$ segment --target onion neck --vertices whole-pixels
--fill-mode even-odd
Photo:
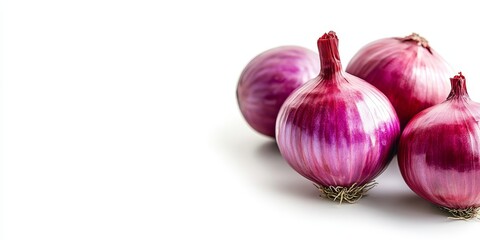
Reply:
[[[334,31],[330,31],[329,33],[325,33],[323,36],[318,39],[317,44],[319,52],[320,58],[320,68],[321,66],[320,76],[326,79],[332,79],[332,75],[341,74],[342,70],[342,67],[339,55],[338,46],[338,39]]]
[[[401,39],[401,41],[406,42],[414,42],[418,45],[421,46],[427,50],[431,53],[432,53],[431,49],[427,40],[423,37],[416,33],[412,33],[412,34]]]
[[[463,76],[461,72],[459,72],[459,74],[450,79],[451,85],[451,91],[448,97],[447,96],[447,100],[458,99],[470,99],[467,91],[466,84],[466,80],[464,76]]]

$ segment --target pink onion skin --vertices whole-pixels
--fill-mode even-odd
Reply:
[[[311,50],[298,46],[283,46],[268,50],[260,54],[250,61],[244,69],[240,77],[237,87],[237,98],[240,109],[244,117],[251,127],[260,133],[275,138],[275,128],[276,118],[280,108],[288,96],[296,89],[315,76],[319,73],[319,65],[318,54]]]
[[[415,34],[402,38],[387,38],[378,40],[364,46],[351,60],[346,69],[347,72],[359,77],[372,84],[386,95],[394,107],[400,120],[402,130],[414,115],[429,107],[444,101],[448,95],[450,89],[448,79],[453,74],[449,65],[436,51],[430,47],[425,39]]]
[[[402,176],[409,187],[421,197],[437,205],[454,209],[464,209],[470,207],[480,207],[480,104],[472,101],[468,96],[465,84],[465,78],[460,74],[451,79],[452,91],[447,100],[442,103],[427,109],[416,115],[406,127],[402,134],[398,154],[398,162]]]
[[[338,49],[338,39],[333,31],[319,38],[318,45],[321,62],[321,74],[308,82],[297,90],[286,100],[279,113],[277,120],[277,143],[282,155],[293,169],[306,178],[319,185],[348,187],[354,184],[359,185],[365,184],[372,180],[383,171],[393,157],[400,134],[400,127],[398,117],[385,95],[363,80],[344,72],[341,65]]]

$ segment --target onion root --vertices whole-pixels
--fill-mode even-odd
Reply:
[[[480,207],[470,207],[462,209],[455,209],[446,207],[442,207],[440,208],[446,211],[451,215],[450,219],[470,220],[471,219],[478,218],[478,213],[480,209]]]
[[[374,180],[362,185],[357,185],[355,182],[351,187],[333,186],[325,186],[314,184],[320,192],[320,196],[329,199],[333,201],[337,201],[338,200],[340,204],[344,201],[350,203],[354,203],[361,199],[364,195],[378,183]]]

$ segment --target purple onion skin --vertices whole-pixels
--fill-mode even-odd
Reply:
[[[319,185],[348,187],[354,184],[359,185],[367,183],[372,180],[383,171],[393,157],[400,134],[400,127],[398,117],[385,95],[363,80],[343,71],[338,52],[338,40],[335,33],[331,32],[319,38],[318,43],[321,62],[321,73],[294,92],[286,101],[280,111],[277,121],[277,142],[282,155],[293,169],[306,178]]]
[[[280,108],[288,96],[296,89],[315,76],[319,73],[319,65],[318,54],[311,50],[297,46],[283,46],[268,50],[260,54],[248,63],[241,74],[237,88],[237,99],[242,114],[251,127],[260,133],[275,138],[275,128],[276,118]]]
[[[347,72],[363,79],[376,87],[386,95],[394,107],[400,120],[402,130],[414,115],[429,107],[444,101],[448,95],[450,89],[448,79],[452,74],[449,64],[436,52],[430,47],[425,39],[415,34],[402,38],[388,38],[375,41],[363,47],[351,60],[346,69]]]
[[[398,154],[398,162],[402,176],[410,188],[421,197],[437,205],[454,209],[464,209],[470,207],[480,207],[480,104],[472,101],[468,96],[465,85],[465,78],[460,74],[451,79],[452,90],[447,100],[442,103],[427,109],[416,115],[406,127],[402,134]]]

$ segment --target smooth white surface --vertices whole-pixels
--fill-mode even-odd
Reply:
[[[344,65],[362,45],[379,38],[420,33],[457,69],[464,72],[471,97],[480,102],[479,38],[477,24],[480,18],[473,1],[290,1],[121,1],[95,0],[73,1],[41,1],[11,0],[2,2],[2,116],[2,217],[3,239],[241,239],[461,239],[478,237],[479,221],[452,221],[431,205],[413,194],[402,181],[395,161],[378,179],[379,185],[356,205],[337,204],[318,198],[315,187],[288,167],[279,154],[272,140],[257,134],[247,126],[236,105],[235,92],[237,78],[247,62],[261,51],[281,45],[294,44],[316,49],[316,39],[326,31],[335,30],[340,38],[340,50]]]

